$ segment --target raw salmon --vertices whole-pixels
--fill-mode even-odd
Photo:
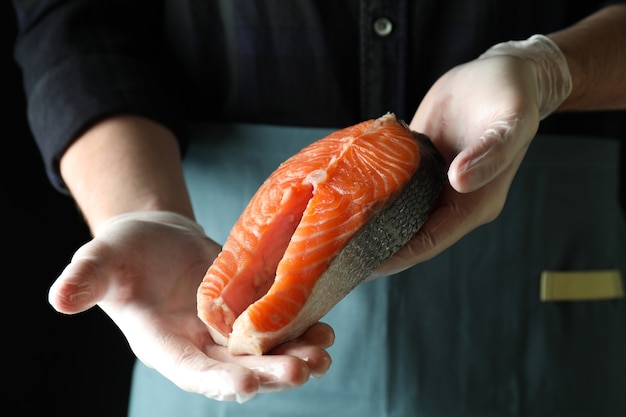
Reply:
[[[425,136],[411,131],[405,123],[390,112],[382,117],[339,130],[309,145],[280,165],[264,182],[250,201],[231,231],[220,254],[209,268],[198,290],[198,315],[207,325],[215,342],[227,346],[231,354],[262,354],[278,344],[296,337],[318,320],[412,237],[422,225],[435,202],[444,182],[445,174],[443,157]]]

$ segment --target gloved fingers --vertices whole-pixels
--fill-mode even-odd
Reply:
[[[305,331],[301,336],[296,339],[297,342],[307,343],[318,346],[323,348],[327,348],[331,347],[334,343],[335,338],[335,334],[333,328],[329,325],[323,322],[319,322],[314,324]]]
[[[76,252],[71,261],[50,289],[49,300],[53,307],[63,313],[72,314],[86,310],[98,303],[118,301],[123,304],[142,301],[152,305],[158,300],[180,300],[184,298],[187,303],[195,302],[195,292],[203,273],[220,250],[220,246],[205,236],[200,227],[190,220],[174,213],[162,212],[136,212],[122,215],[109,219],[96,231],[94,239],[84,245]]]
[[[260,391],[261,379],[258,372],[232,360],[226,348],[215,344],[205,326],[196,314],[195,303],[172,310],[165,304],[150,306],[113,302],[99,304],[105,312],[113,320],[123,333],[136,357],[147,366],[152,368],[183,390],[204,395],[214,400],[244,402],[252,398]]]
[[[254,371],[260,383],[259,391],[264,393],[290,390],[306,383],[311,376],[320,377],[328,371],[332,361],[330,356],[325,349],[334,342],[334,330],[326,324],[318,322],[305,331],[301,336],[294,340],[281,344],[265,355],[230,355],[225,347],[212,343],[208,343],[205,349],[208,356],[221,361],[239,365]]]
[[[329,369],[333,361],[327,351],[320,347],[293,341],[282,344],[271,351],[268,355],[288,355],[296,358],[304,364],[306,368],[302,368],[304,372],[301,374],[302,378],[292,378],[296,381],[299,381],[298,385],[307,381],[309,376],[316,378],[322,377]],[[270,389],[275,388],[274,384],[265,384]]]
[[[253,371],[260,381],[259,392],[267,393],[291,390],[300,386],[307,382],[311,376],[318,377],[324,375],[329,368],[331,363],[330,355],[322,348],[308,344],[292,341],[280,345],[267,354],[261,355],[244,355],[232,356],[226,353],[221,357],[209,351],[209,355],[230,363],[236,364]],[[212,346],[213,350],[221,349],[221,346]]]
[[[154,344],[150,346],[149,361],[142,359],[141,350],[134,349],[141,360],[149,366],[157,364],[154,368],[180,388],[186,391],[201,394],[209,398],[221,401],[235,401],[242,403],[249,400],[258,394],[261,388],[261,379],[272,380],[271,370],[261,369],[256,371],[245,365],[226,361],[221,359],[227,354],[222,346],[212,345],[204,352],[184,338],[170,335],[163,340],[165,344],[160,347]]]
[[[287,391],[294,389],[306,383],[311,375],[311,371],[307,362],[300,358],[290,354],[266,354],[261,356],[251,355],[234,356],[231,360],[237,364],[253,371],[258,378],[260,383],[259,388],[259,393],[265,393]]]
[[[106,248],[97,242],[92,240],[81,247],[74,255],[71,262],[65,268],[49,290],[48,298],[51,305],[59,312],[67,314],[73,314],[85,311],[94,306],[103,299],[108,290],[108,281],[100,278],[108,273],[105,269],[106,263]]]
[[[187,378],[183,375],[181,388],[191,392],[196,392],[205,396],[208,398],[220,401],[235,401],[239,403],[243,403],[255,397],[261,390],[261,383],[257,374],[252,370],[238,365],[214,361],[210,361],[211,365],[207,370],[193,370],[191,375]],[[194,381],[194,375],[197,375],[197,386],[189,386],[187,381]]]
[[[324,350],[333,345],[335,336],[332,327],[324,323],[318,322],[305,331],[301,336],[292,341],[281,344],[268,353],[274,355],[289,355],[298,358],[306,363],[310,375],[316,378],[323,376],[328,370],[332,362],[330,355]]]
[[[291,390],[307,382],[310,376],[323,375],[330,365],[330,356],[322,349],[315,346],[292,342],[277,347],[272,353],[260,356],[252,355],[233,356],[229,354],[226,347],[208,341],[203,351],[184,337],[170,334],[161,339],[161,344],[140,342],[150,350],[143,349],[130,339],[131,345],[138,358],[144,362],[147,366],[151,366],[182,389],[189,392],[199,393],[215,400],[245,402],[261,392],[274,392]]]
[[[504,198],[497,195],[495,190],[489,190],[494,188],[498,185],[494,183],[472,193],[459,193],[450,187],[445,190],[439,203],[427,221],[405,248],[406,252],[404,256],[416,262],[422,262],[435,256],[451,246],[468,233],[479,226],[495,219],[502,209],[504,202]]]
[[[252,398],[258,393],[286,391],[296,388],[307,382],[311,375],[323,375],[330,365],[330,357],[324,350],[318,347],[294,342],[287,343],[276,348],[273,352],[263,355],[230,355],[225,347],[208,342],[202,351],[183,338],[168,337],[168,346],[163,346],[162,354],[154,355],[154,347],[149,363],[158,364],[157,370],[185,391],[200,393],[215,400],[245,402]]]
[[[420,262],[430,259],[445,250],[478,225],[480,213],[472,213],[471,209],[475,205],[471,202],[475,197],[474,193],[460,194],[448,185],[443,191],[438,204],[415,236],[392,257],[380,266],[367,280],[371,280],[401,272]]]
[[[514,115],[509,118],[504,118],[491,122],[482,135],[471,143],[456,156],[450,165],[448,172],[448,178],[451,186],[458,192],[465,193],[475,191],[498,177],[521,154],[525,153],[536,132],[535,126],[538,124],[534,121],[529,122],[518,115]]]
[[[468,233],[479,226],[494,220],[502,210],[510,184],[524,156],[524,152],[519,152],[497,178],[471,193],[459,193],[450,186],[445,187],[433,211],[415,236],[391,258],[379,267],[368,280],[390,275],[406,269],[416,264],[430,259],[447,249]]]
[[[331,326],[324,323],[318,322],[309,327],[302,335],[291,341],[280,344],[265,355],[261,356],[247,355],[230,357],[225,359],[254,369],[257,373],[261,382],[261,392],[271,392],[288,390],[304,384],[310,376],[318,378],[324,375],[328,370],[332,362],[331,357],[325,349],[331,346],[334,342],[334,331]]]
[[[511,182],[534,136],[538,122],[536,115],[525,115],[530,121],[522,118],[523,112],[516,111],[507,116],[501,116],[490,123],[480,136],[476,135],[475,139],[468,138],[463,142],[465,147],[453,158],[448,171],[449,184],[442,193],[435,208],[414,238],[389,260],[379,267],[366,281],[370,281],[380,277],[396,273],[433,257],[449,247],[470,231],[481,225],[491,221],[501,212]]]

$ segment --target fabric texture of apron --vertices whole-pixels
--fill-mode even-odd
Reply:
[[[506,417],[511,416],[626,417],[626,299],[545,302],[540,300],[540,278],[543,270],[572,271],[619,270],[626,279],[626,221],[618,200],[619,156],[617,140],[579,137],[542,136],[535,138],[511,187],[505,207],[498,219],[477,229],[437,257],[397,275],[361,285],[340,302],[323,320],[335,328],[336,343],[329,350],[334,362],[325,377],[310,380],[304,386],[285,393],[261,394],[245,404],[212,401],[200,395],[184,392],[154,371],[137,362],[133,378],[130,406],[130,417],[296,416],[415,417]],[[234,222],[265,178],[283,161],[309,143],[328,134],[332,130],[252,125],[197,125],[185,163],[185,172],[199,223],[210,237],[223,244]]]

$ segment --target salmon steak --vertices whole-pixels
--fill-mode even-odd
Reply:
[[[198,316],[207,325],[214,342],[228,347],[230,354],[263,354],[279,344],[297,337],[321,318],[380,265],[410,240],[425,221],[436,201],[445,181],[445,164],[442,156],[426,136],[412,131],[391,112],[379,118],[365,121],[335,132],[307,146],[281,164],[260,186],[231,230],[219,254],[207,271],[197,291]]]

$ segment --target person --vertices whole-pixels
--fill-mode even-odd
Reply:
[[[50,289],[49,301],[58,312],[74,314],[98,305],[120,328],[137,358],[129,409],[130,416],[284,415],[401,416],[623,416],[626,404],[621,388],[626,385],[626,303],[617,290],[600,300],[540,301],[541,271],[609,271],[617,288],[626,269],[626,224],[616,196],[619,178],[618,144],[625,134],[623,111],[626,107],[626,5],[559,1],[490,2],[278,1],[35,1],[13,0],[20,30],[14,55],[23,72],[29,121],[53,186],[74,198],[93,236],[75,255]],[[262,180],[286,157],[326,132],[391,111],[433,140],[449,164],[448,184],[429,219],[410,243],[377,270],[375,278],[354,290],[323,319],[297,338],[262,356],[233,356],[212,341],[196,314],[196,289],[232,224]]]

